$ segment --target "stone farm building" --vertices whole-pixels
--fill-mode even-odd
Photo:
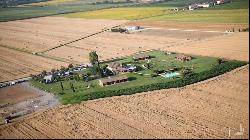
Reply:
[[[134,56],[133,55],[133,59],[136,61],[141,60],[150,59],[150,56],[146,54],[138,54]]]
[[[114,73],[115,74],[119,73],[120,72],[127,72],[127,69],[123,68],[122,65],[123,64],[117,63],[112,63],[108,65],[107,69],[108,69]]]
[[[113,77],[99,79],[99,85],[102,86],[110,85],[118,83],[120,83],[128,81],[128,77],[124,75],[119,75],[121,76],[111,76]]]
[[[183,54],[176,54],[176,59],[182,61],[188,61],[192,59],[190,56],[187,56]]]

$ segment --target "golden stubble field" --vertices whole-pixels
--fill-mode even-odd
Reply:
[[[55,56],[46,56],[42,57],[34,54],[35,53],[45,51],[49,49],[53,48],[61,44],[78,39],[114,26],[116,26],[123,23],[127,21],[103,20],[95,20],[73,19],[69,19],[61,17],[44,17],[40,18],[36,18],[24,20],[5,22],[0,23],[0,71],[1,73],[0,78],[0,82],[29,76],[31,74],[37,74],[43,70],[49,71],[53,68],[59,68],[62,66],[67,66],[71,62],[70,58],[67,62],[63,59],[59,58],[60,62]],[[61,56],[68,52],[60,52]],[[88,56],[87,54],[86,56],[81,56],[86,59]],[[74,51],[69,51],[70,53]]]
[[[144,93],[140,93],[133,95],[107,98],[83,102],[75,105],[60,106],[38,113],[32,114],[13,123],[0,126],[0,138],[249,138],[249,109],[249,65],[247,65],[217,77],[192,85],[176,89],[169,89]],[[131,34],[122,34],[118,33],[104,32],[76,42],[42,53],[51,57],[66,59],[73,62],[87,62],[89,51],[96,50],[102,60],[117,57],[129,55],[139,51],[157,49],[209,56],[213,56],[248,61],[249,57],[249,48],[248,33],[220,33],[214,32],[184,31],[190,29],[221,31],[225,31],[225,25],[219,24],[215,26],[189,25],[185,28],[181,28],[175,31],[170,29],[177,28],[178,24],[170,26],[165,24],[160,26],[156,24],[148,30]],[[1,33],[1,38],[0,42],[9,47],[38,52],[49,49],[66,42],[71,41],[102,30],[103,26],[96,28],[97,25],[93,24],[93,29],[89,20],[48,17],[44,18],[30,19],[27,26],[21,27],[34,30],[40,30],[38,36],[35,40],[43,42],[36,45],[17,45],[21,42],[12,43],[5,40],[15,40],[7,37]],[[0,71],[6,75],[1,75],[1,80],[26,75],[47,68],[57,67],[69,64],[48,58],[22,52],[4,47],[0,47],[1,58],[0,65]],[[15,21],[10,29],[21,26],[28,21]],[[25,40],[27,39],[22,34],[23,29],[17,32],[16,40]],[[240,125],[245,129],[242,136],[235,135],[240,129]],[[111,21],[113,26],[124,23],[126,21]],[[30,36],[27,32],[28,37],[27,41],[33,40],[34,32]],[[55,40],[55,43],[50,44],[48,40]],[[82,27],[82,23],[87,23],[86,28]],[[56,24],[56,20],[60,20],[62,24]],[[51,30],[44,31],[48,26]],[[43,48],[42,43],[48,43]],[[229,137],[229,129],[232,131]],[[32,28],[31,23],[35,24]],[[40,26],[36,29],[36,25]],[[56,35],[58,39],[54,38]]]
[[[175,89],[169,89],[144,93],[140,93],[129,96],[114,97],[82,102],[81,104],[61,106],[31,115],[17,122],[0,127],[0,138],[249,138],[249,104],[249,87],[249,65],[247,65],[217,77],[198,83],[181,88]],[[235,134],[240,131],[241,126],[245,130],[241,136]],[[232,130],[229,136],[229,129]]]

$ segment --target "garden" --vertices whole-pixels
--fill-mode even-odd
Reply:
[[[105,62],[99,63],[96,51],[92,57],[90,52],[90,64],[74,66],[70,64],[69,68],[62,68],[59,70],[54,70],[50,72],[43,72],[40,76],[40,81],[38,76],[34,76],[30,83],[39,88],[55,94],[63,104],[78,103],[84,100],[88,100],[107,97],[132,94],[142,92],[161,89],[181,87],[187,85],[201,81],[219,75],[236,68],[247,64],[247,62],[232,60],[228,60],[220,58],[191,55],[180,55],[173,52],[153,51],[142,53],[151,57],[149,59],[135,60],[130,56],[119,60],[115,60],[112,62]],[[107,78],[116,76],[117,75],[124,75],[129,78],[127,82],[120,83],[104,86],[99,86],[100,78]],[[123,66],[131,65],[137,68],[133,71],[121,72],[115,73],[108,69],[110,65],[115,63],[120,64]],[[54,79],[53,77],[53,82],[45,83],[41,77],[49,74],[57,73]],[[186,57],[190,57],[190,60],[185,60]],[[171,76],[166,76],[167,73]],[[60,74],[61,71],[65,72]]]

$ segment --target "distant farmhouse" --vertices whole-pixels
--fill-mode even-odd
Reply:
[[[227,3],[231,1],[232,0],[216,0],[212,2],[201,3],[197,3],[191,4],[188,6],[188,10],[194,10],[200,8],[206,8],[216,5]]]

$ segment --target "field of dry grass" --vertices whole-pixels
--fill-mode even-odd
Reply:
[[[4,81],[11,80],[15,79],[29,76],[31,74],[37,74],[37,73],[42,71],[43,70],[50,70],[53,68],[60,68],[60,66],[67,66],[67,63],[62,62],[49,59],[41,57],[26,53],[10,49],[6,48],[0,47],[0,73],[1,73],[0,77],[0,81]]]
[[[206,23],[192,22],[174,21],[159,21],[141,20],[137,20],[135,21],[131,21],[125,24],[128,25],[138,25],[148,27],[156,27],[169,28],[186,29],[192,29],[207,30],[211,30],[224,31],[228,30],[232,31],[233,27],[236,31],[239,29],[250,27],[248,23]]]
[[[207,24],[189,23],[184,25],[167,22],[153,22],[155,23],[135,21],[129,22],[122,20],[101,20],[97,19],[93,20],[81,19],[75,19],[59,17],[44,17],[42,18],[38,18],[0,23],[1,34],[0,35],[0,45],[2,61],[0,63],[1,66],[0,71],[4,73],[4,74],[0,76],[0,81],[9,80],[26,76],[33,73],[41,71],[44,69],[49,70],[54,67],[57,68],[62,65],[66,65],[69,63],[79,63],[88,62],[88,53],[94,49],[100,55],[100,59],[103,60],[130,55],[139,51],[143,51],[153,49],[158,49],[183,52],[184,53],[190,53],[213,56],[225,56],[226,58],[233,59],[248,60],[248,46],[249,42],[247,33],[237,33],[231,34],[223,33],[222,29],[226,29],[226,24]],[[141,25],[152,28],[140,32],[128,34],[124,34],[108,32],[104,32],[88,37],[89,35],[94,34],[103,30],[120,24],[133,25]],[[19,51],[25,51],[30,53],[39,52],[45,57],[47,57],[47,59],[32,55],[18,52]],[[60,45],[79,39],[84,37],[87,37],[64,46],[52,49]],[[228,24],[228,27],[245,27],[245,25],[237,24]],[[216,30],[220,28],[222,32],[205,32],[208,30]],[[51,58],[66,62],[64,63],[59,61],[51,60]],[[18,55],[22,56],[21,59],[15,59]],[[15,49],[15,50],[6,49],[3,46]],[[38,64],[37,62],[43,62]]]
[[[8,46],[15,48],[26,50],[32,52],[37,52],[44,51],[57,46],[61,44],[69,42],[89,35],[98,32],[103,30],[101,29],[109,28],[123,23],[126,21],[106,20],[93,20],[75,19],[71,19],[60,17],[44,17],[40,18],[36,18],[24,20],[5,22],[0,24],[0,28],[1,32],[0,37],[0,44]]]
[[[249,109],[249,93],[249,77],[249,65],[247,65],[215,78],[192,85],[176,89],[170,89],[137,94],[130,96],[124,96],[101,99],[83,102],[75,105],[61,106],[43,112],[37,113],[17,122],[0,127],[0,138],[249,138]],[[240,131],[240,124],[244,130],[242,137],[235,134]],[[231,129],[231,134],[229,135],[229,129]]]
[[[184,46],[180,46],[182,45],[171,47],[165,48],[165,50],[172,51],[187,53],[192,54],[207,56],[219,57],[223,57],[229,59],[241,60],[245,61],[249,61],[249,34],[250,33],[247,32],[243,33],[234,33],[226,36],[222,36],[200,41],[192,42],[189,43]]]
[[[70,63],[75,61],[69,58],[68,57],[69,61],[59,58],[60,61],[53,60],[35,55],[32,55],[32,53],[42,52],[68,42],[102,31],[104,29],[109,28],[123,23],[127,21],[101,20],[93,20],[75,19],[71,19],[60,17],[45,17],[41,18],[38,18],[23,20],[6,22],[0,23],[0,31],[1,29],[0,38],[0,72],[2,73],[0,76],[0,81],[10,80],[25,77],[35,73],[41,72],[43,70],[50,70],[53,68],[60,68],[60,66],[66,66]],[[80,50],[75,49],[73,50],[63,50],[59,56],[62,57],[69,51],[73,52]],[[80,56],[85,59],[88,58],[88,51],[85,56]],[[56,55],[51,58],[53,59],[57,59]],[[74,56],[74,53],[71,55]],[[6,49],[11,48],[13,49]]]
[[[73,60],[79,62],[84,62],[88,61],[88,53],[93,50],[98,51],[96,52],[100,55],[100,59],[103,60],[130,55],[137,52],[142,51],[154,49],[165,48],[169,46],[173,46],[187,43],[193,41],[205,39],[212,37],[217,36],[225,35],[227,33],[222,33],[196,32],[185,31],[181,30],[177,31],[162,29],[160,29],[151,29],[136,33],[128,34],[114,33],[110,32],[106,32],[75,42],[63,47],[46,52],[45,54],[58,57],[65,59]]]

